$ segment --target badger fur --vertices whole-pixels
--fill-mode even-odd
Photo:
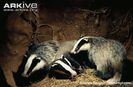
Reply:
[[[86,67],[86,62],[88,62],[88,58],[87,54],[88,52],[87,51],[83,51],[76,54],[72,53],[71,52],[72,48],[73,48],[77,41],[75,40],[69,40],[71,41],[67,41],[60,43],[60,46],[55,56],[55,59],[59,59],[63,57],[63,54],[70,54],[68,55],[72,57],[71,58],[75,59],[82,67]],[[81,58],[84,57],[84,59]],[[67,57],[68,57],[68,56],[67,55]]]
[[[26,63],[24,68],[24,72],[21,74],[25,77],[28,77],[33,73],[38,70],[43,69],[45,67],[47,67],[48,69],[49,65],[50,64],[55,60],[54,58],[55,54],[57,51],[59,47],[59,43],[57,41],[51,40],[50,41],[46,41],[38,44],[36,44],[29,50],[31,50],[29,54],[27,56],[28,59]]]
[[[50,75],[57,73],[56,74],[56,75],[59,74],[59,79],[60,77],[65,78],[71,78],[75,77],[75,76],[83,71],[83,69],[81,67],[80,62],[76,59],[81,59],[79,58],[82,53],[81,52],[77,54],[71,54],[70,52],[72,49],[76,41],[77,40],[71,40],[73,41],[69,41],[63,42],[61,43],[59,48],[56,54],[55,59],[56,59],[58,60],[54,61],[52,65],[51,64]],[[57,76],[56,78],[58,78]],[[60,76],[61,75],[63,76]]]
[[[87,36],[80,38],[76,43],[71,51],[71,53],[77,54],[78,53],[82,51],[86,51],[88,52],[88,56],[89,60],[92,65],[96,66],[96,75],[102,78],[103,79],[107,79],[107,82],[119,82],[121,80],[121,76],[123,64],[123,61],[127,59],[127,56],[126,51],[122,44],[121,44],[118,42],[114,40],[104,39],[106,38],[100,37]]]
[[[73,47],[76,42],[76,40],[70,40],[72,41],[68,41],[62,42],[61,41],[60,46],[55,56],[55,60],[56,59],[62,58],[61,57],[63,54],[71,51]]]
[[[51,68],[49,74],[50,77],[54,77],[53,76],[59,79],[59,78],[63,79],[61,78],[71,79],[80,73],[82,69],[79,63],[71,57],[69,53],[64,53],[61,58],[62,59],[59,59],[54,62],[53,63],[51,66]]]

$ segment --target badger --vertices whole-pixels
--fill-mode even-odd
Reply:
[[[87,51],[88,53],[88,58],[90,62],[88,62],[92,64],[89,64],[95,66],[96,70],[96,76],[98,76],[103,79],[110,83],[111,82],[119,82],[121,80],[123,64],[124,60],[128,59],[127,58],[127,54],[125,49],[123,45],[117,41],[103,38],[103,37],[86,36],[83,37],[78,40],[77,41],[71,51],[71,53],[76,54],[77,54],[82,51]]]
[[[62,54],[61,58],[53,62],[53,64],[52,64],[49,72],[49,76],[52,77],[54,76],[55,77],[59,79],[72,79],[76,76],[82,72],[82,68],[80,64],[75,60],[74,61],[74,57],[73,59],[70,54],[67,52],[63,54]]]
[[[36,44],[29,50],[31,50],[29,54],[28,52],[27,58],[28,58],[26,63],[24,67],[24,72],[23,70],[22,76],[27,77],[28,77],[33,73],[36,71],[43,69],[44,67],[48,69],[49,69],[49,64],[51,64],[55,59],[55,54],[57,51],[59,47],[59,43],[57,41],[51,40],[50,41],[46,41],[41,43]]]
[[[55,59],[59,59],[57,58],[61,59],[63,56],[62,55],[67,53],[68,55],[68,52],[71,57],[72,58],[76,60],[82,67],[86,67],[87,66],[86,62],[88,61],[88,57],[87,53],[89,53],[87,51],[83,51],[76,54],[72,53],[71,52],[72,48],[73,48],[77,41],[75,40],[72,40],[68,41],[62,42],[61,41],[60,46],[57,52],[56,51]],[[84,59],[80,58],[83,57],[84,57]]]
[[[59,48],[57,52],[55,57],[57,57],[54,59],[58,59],[54,61],[51,66],[49,74],[50,77],[55,76],[53,77],[60,78],[67,78],[71,79],[82,72],[83,72],[83,69],[79,59],[82,59],[77,57],[80,57],[85,53],[81,52],[77,53],[79,54],[71,54],[70,51],[71,51],[73,47],[76,42],[76,40],[71,40],[73,41],[69,41],[63,42],[61,43]]]

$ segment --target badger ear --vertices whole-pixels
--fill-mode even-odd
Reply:
[[[84,40],[88,43],[92,43],[93,45],[93,39],[91,38],[84,38]]]
[[[79,39],[85,36],[84,34],[81,34],[79,38]]]
[[[85,38],[83,39],[87,42],[90,42],[91,41],[90,38]]]

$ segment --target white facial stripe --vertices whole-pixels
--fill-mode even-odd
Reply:
[[[86,51],[90,49],[90,45],[92,44],[88,43],[83,45],[82,45],[79,50],[80,51]]]
[[[26,75],[32,63],[32,60],[36,57],[38,56],[36,54],[32,54],[28,59],[25,66],[23,75]]]
[[[89,38],[87,35],[86,37],[84,37],[78,40],[77,43],[76,43],[71,51],[71,53],[77,54],[76,53],[78,52],[75,52],[76,49],[78,45],[81,41],[81,40],[85,39],[85,41],[88,37]],[[89,47],[87,46],[85,45],[85,47]],[[91,38],[92,37],[90,37],[90,38]]]
[[[59,60],[54,63],[56,63],[60,64],[63,68],[64,66],[64,69],[70,72],[72,77],[76,75],[77,75],[76,71],[73,70],[69,67],[71,66],[69,66],[63,62]]]
[[[64,58],[68,64],[72,67],[71,63],[65,58]]]

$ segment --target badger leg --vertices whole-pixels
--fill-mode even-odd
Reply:
[[[121,76],[122,75],[118,72],[116,72],[114,76],[111,78],[107,80],[107,83],[111,84],[109,83],[115,84],[116,82],[120,82]]]
[[[108,82],[106,83],[113,83],[120,82],[121,78],[122,67],[122,63],[118,64],[118,62],[114,67],[114,76],[106,81]]]
[[[108,67],[104,65],[99,64],[97,67],[97,70],[95,74],[97,75],[95,76],[97,76],[105,80],[106,80],[112,77],[112,74],[108,71]]]

